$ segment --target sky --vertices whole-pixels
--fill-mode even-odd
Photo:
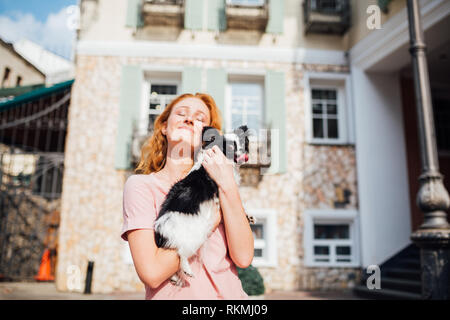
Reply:
[[[52,52],[69,59],[73,58],[73,49],[75,37],[75,24],[77,13],[73,6],[78,4],[78,0],[0,0],[0,37],[7,42],[14,42],[25,38],[34,42],[42,46]]]

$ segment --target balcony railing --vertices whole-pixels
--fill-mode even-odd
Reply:
[[[243,186],[256,186],[261,181],[262,177],[265,172],[271,165],[271,148],[270,131],[268,131],[266,136],[260,137],[257,141],[256,139],[252,139],[249,144],[249,159],[247,163],[242,164],[240,168],[241,184]]]
[[[341,35],[345,33],[350,26],[350,0],[305,0],[303,4],[305,32],[306,34],[311,33],[339,34]]]
[[[227,23],[227,29],[256,30],[264,32],[266,28],[268,20],[268,5],[266,0],[227,0],[226,3],[225,11]]]
[[[183,27],[184,21],[184,0],[143,0],[142,14],[145,25],[162,26]]]

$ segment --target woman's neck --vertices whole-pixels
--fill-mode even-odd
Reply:
[[[164,175],[169,181],[173,183],[182,179],[186,176],[192,167],[194,163],[192,153],[186,155],[180,154],[173,149],[169,147],[166,157],[166,162],[163,169],[160,170],[160,174]]]

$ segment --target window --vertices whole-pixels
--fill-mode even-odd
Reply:
[[[140,119],[138,126],[138,135],[143,137],[148,136],[153,131],[156,118],[162,113],[165,108],[179,93],[181,89],[181,74],[174,72],[156,72],[146,72],[142,92],[143,96],[141,101],[143,101]]]
[[[276,241],[276,212],[272,210],[262,209],[256,209],[252,210],[246,210],[247,213],[255,217],[256,223],[251,226],[254,238],[254,258],[252,262],[252,266],[265,266],[267,267],[276,266],[277,262]]]
[[[231,81],[228,86],[228,98],[230,102],[227,111],[227,131],[237,128],[241,125],[245,124],[256,133],[259,133],[259,130],[263,128],[264,119],[263,118],[263,95],[264,91],[262,82],[240,81]]]
[[[9,69],[11,68],[5,67],[1,86],[4,87],[6,85],[8,85],[8,81],[7,83],[11,70]]]
[[[305,212],[304,235],[305,259],[306,266],[341,266],[343,267],[359,265],[358,243],[357,215],[355,210],[308,210]]]
[[[333,13],[341,11],[343,5],[342,0],[311,0],[311,10],[315,10],[321,12]]]
[[[350,94],[350,82],[348,74],[310,73],[305,76],[305,115],[307,135],[307,141],[312,144],[350,144],[354,143],[353,115]]]
[[[450,105],[449,100],[444,97],[438,97],[433,99],[433,107],[435,126],[436,139],[438,151],[439,155],[442,156],[446,155],[446,156],[450,155]]]
[[[314,224],[313,256],[314,262],[326,262],[333,263],[346,262],[351,263],[351,241],[349,232],[350,228],[350,224],[322,224],[319,222]],[[336,240],[340,242],[336,243],[335,244]]]
[[[20,86],[21,85],[22,77],[21,76],[17,76],[16,81],[16,86]]]
[[[173,84],[156,81],[150,84],[149,112],[148,131],[153,131],[155,121],[158,115],[162,113],[166,106],[177,96],[178,88],[178,84]]]
[[[312,112],[313,120],[312,118],[313,134],[313,138],[339,139],[338,128],[338,114],[337,89],[312,89]]]

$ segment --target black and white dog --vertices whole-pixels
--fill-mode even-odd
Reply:
[[[212,230],[215,222],[214,210],[219,206],[218,187],[206,171],[202,165],[205,151],[217,145],[229,160],[233,160],[236,183],[240,184],[238,168],[240,164],[248,161],[249,143],[247,126],[242,126],[234,130],[231,139],[227,134],[227,138],[216,129],[211,127],[204,127],[202,133],[202,146],[195,156],[194,165],[187,176],[173,185],[167,195],[161,207],[158,217],[155,222],[155,244],[160,248],[176,249],[180,257],[180,270],[170,278],[172,282],[179,286],[184,285],[183,273],[188,276],[193,276],[188,260],[191,256],[195,255],[198,249],[204,244]]]

